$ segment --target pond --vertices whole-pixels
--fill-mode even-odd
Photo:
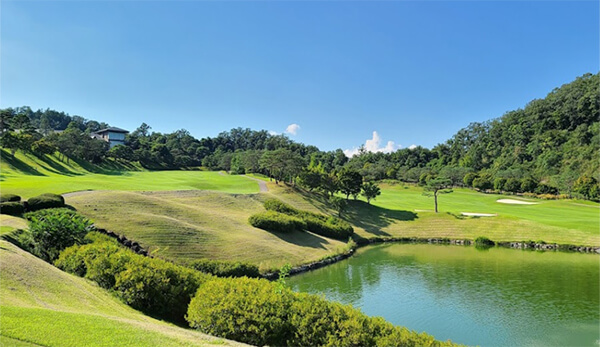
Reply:
[[[344,261],[290,278],[287,283],[296,291],[323,294],[327,299],[353,305],[371,316],[381,316],[393,323],[420,332],[426,332],[441,340],[448,340],[469,345],[492,346],[600,346],[600,296],[599,287],[600,257],[596,254],[526,251],[498,248],[479,250],[474,247],[420,244],[396,244],[369,246],[358,250],[354,256]]]

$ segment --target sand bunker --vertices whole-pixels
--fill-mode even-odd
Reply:
[[[468,216],[488,217],[498,216],[497,215],[497,214],[478,213],[463,212],[461,212],[461,215]]]
[[[500,199],[496,201],[499,203],[510,204],[530,205],[534,205],[539,203],[537,203],[511,199]]]

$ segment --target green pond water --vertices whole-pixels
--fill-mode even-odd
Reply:
[[[524,251],[500,248],[481,250],[472,247],[413,244],[388,244],[362,248],[351,258],[327,267],[289,278],[288,283],[296,291],[322,294],[330,300],[351,304],[370,316],[381,316],[393,323],[420,332],[426,332],[441,340],[448,340],[469,345],[492,346],[600,346],[600,294],[599,287],[600,257],[594,254]]]

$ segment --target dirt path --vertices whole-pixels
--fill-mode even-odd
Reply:
[[[64,198],[80,195],[81,195],[94,192],[99,192],[96,190],[84,190],[82,191],[78,191],[61,194]]]
[[[251,177],[244,175],[243,176],[247,178],[255,181],[259,184],[260,192],[268,192],[268,188],[266,184],[266,182],[262,181],[262,180]]]

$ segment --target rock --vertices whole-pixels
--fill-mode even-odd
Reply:
[[[123,245],[127,247],[131,247],[132,246],[132,242],[129,240],[125,240],[123,243]]]

